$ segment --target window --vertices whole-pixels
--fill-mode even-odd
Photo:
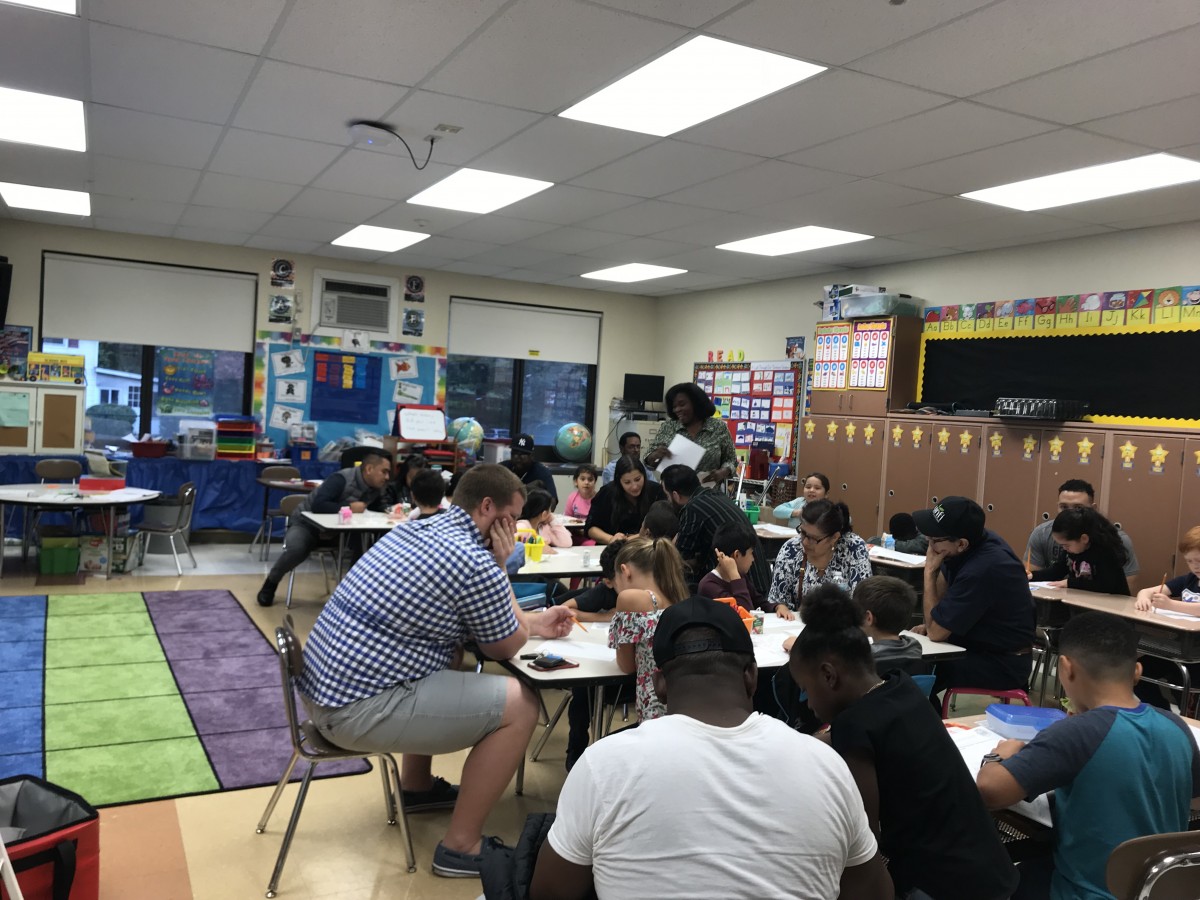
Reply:
[[[553,446],[558,429],[569,422],[590,423],[591,382],[588,371],[593,367],[580,364],[529,360],[523,363],[524,375],[522,380],[520,432],[533,435],[536,446]]]
[[[514,393],[516,361],[511,359],[458,355],[448,356],[447,375],[447,396],[446,411],[449,418],[468,417],[476,419],[484,428],[485,437],[507,439],[511,436],[515,403]]]
[[[252,383],[252,354],[234,351],[205,350],[78,339],[46,338],[42,346],[63,353],[66,346],[85,357],[87,440],[93,446],[113,445],[124,448],[131,441],[146,433],[172,439],[182,431],[182,422],[188,418],[208,419],[217,414],[247,414]],[[147,396],[152,402],[142,403]]]

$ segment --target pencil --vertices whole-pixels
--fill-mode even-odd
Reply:
[[[1168,573],[1164,572],[1161,585],[1160,586],[1159,593],[1165,593],[1165,581],[1166,583]]]
[[[1031,557],[1030,554],[1030,550],[1027,548],[1026,556],[1024,561],[1024,565],[1027,575],[1031,574],[1031,570],[1030,561]]]
[[[572,613],[572,618],[576,626],[586,633],[589,631]]]

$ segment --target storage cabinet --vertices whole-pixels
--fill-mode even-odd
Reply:
[[[1037,428],[1020,428],[999,424],[992,424],[984,427],[984,476],[980,504],[985,509],[987,527],[1005,539],[1017,554],[1023,558],[1029,535],[1036,523],[1037,492],[1041,430]]]
[[[85,389],[81,386],[12,383],[0,385],[0,453],[44,455],[81,453],[83,446],[83,425],[85,398]]]
[[[812,414],[884,416],[892,409],[902,408],[915,399],[920,350],[920,337],[923,324],[920,318],[891,316],[886,317],[818,323],[811,406]]]
[[[866,537],[877,533],[880,485],[879,476],[882,465],[885,421],[881,419],[850,417],[813,416],[802,421],[798,453],[798,479],[815,470],[830,477],[829,499],[846,503],[854,522],[856,531]]]
[[[1106,463],[1109,488],[1101,503],[1111,519],[1130,534],[1141,569],[1135,578],[1134,589],[1160,584],[1163,574],[1173,571],[1179,537],[1178,517],[1174,514],[1183,485],[1185,439],[1181,436],[1140,432],[1110,432]]]
[[[933,505],[948,496],[963,496],[973,498],[978,495],[981,470],[984,429],[983,425],[965,424],[971,420],[951,417],[943,417],[932,421],[928,427],[931,431],[927,497],[928,504]]]
[[[1183,451],[1179,515],[1177,527],[1171,547],[1175,555],[1172,575],[1182,575],[1188,573],[1188,567],[1183,558],[1183,554],[1177,551],[1178,542],[1188,530],[1200,524],[1200,438],[1186,438]]]
[[[1058,487],[1069,479],[1083,479],[1098,489],[1102,484],[1107,435],[1101,430],[1068,429],[1060,428],[1042,429],[1037,500],[1036,523],[1052,520],[1057,514]]]
[[[914,511],[929,506],[928,497],[932,432],[938,427],[938,418],[922,417],[891,417],[885,421],[885,434],[886,446],[884,468],[881,528],[897,513]]]

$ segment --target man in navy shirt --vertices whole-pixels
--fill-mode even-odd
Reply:
[[[520,434],[511,444],[511,459],[500,463],[515,473],[528,488],[540,487],[550,493],[557,504],[558,497],[552,473],[545,465],[534,460],[534,440],[530,434]]]
[[[934,695],[949,687],[972,687],[1002,690],[1027,689],[1032,659],[1031,649],[1035,633],[1035,610],[1024,566],[1004,540],[985,528],[985,512],[969,498],[950,496],[931,509],[912,513],[917,527],[929,540],[924,573],[923,624],[913,629],[935,641],[962,645],[967,651],[966,657],[937,663]]]

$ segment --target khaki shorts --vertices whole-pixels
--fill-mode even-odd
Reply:
[[[402,683],[380,694],[337,708],[321,707],[302,697],[314,724],[321,735],[342,748],[368,752],[391,752],[424,755],[439,755],[472,747],[499,727],[504,712],[508,677],[451,670],[442,670],[419,680]]]

